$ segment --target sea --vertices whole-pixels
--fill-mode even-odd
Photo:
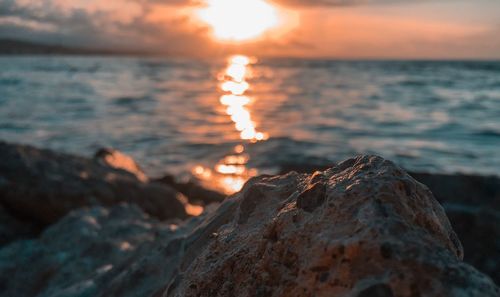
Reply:
[[[0,140],[33,145],[91,157],[100,147],[113,147],[131,155],[150,176],[174,175],[181,180],[194,178],[213,188],[229,193],[239,190],[247,179],[258,174],[273,174],[288,166],[324,166],[360,154],[376,154],[392,160],[408,171],[500,175],[500,61],[344,61],[317,59],[269,58],[236,55],[223,58],[205,59],[137,57],[61,56],[0,56]]]

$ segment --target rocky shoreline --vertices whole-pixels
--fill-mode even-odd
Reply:
[[[130,157],[111,149],[100,150],[92,159],[21,145],[0,142],[0,296],[373,296],[498,296],[500,247],[498,222],[500,217],[500,179],[496,177],[407,173],[389,161],[377,156],[360,156],[323,169],[304,166],[283,169],[287,172],[276,176],[262,176],[249,180],[241,191],[229,197],[203,188],[194,182],[180,183],[170,176],[154,180],[148,178]]]

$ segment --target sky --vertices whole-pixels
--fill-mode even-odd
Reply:
[[[215,33],[213,24],[207,24],[199,12],[207,8],[207,2],[218,0],[0,0],[0,38],[9,38],[80,47],[142,51],[169,55],[206,56],[222,55],[233,52],[261,56],[323,57],[353,59],[361,58],[406,59],[500,59],[500,0],[280,0],[267,1],[272,5],[276,18],[269,29],[248,40],[237,41],[218,38]],[[264,14],[245,9],[244,18],[255,24],[262,24]],[[231,21],[237,21],[241,15],[237,14]],[[230,0],[244,2],[253,0]]]

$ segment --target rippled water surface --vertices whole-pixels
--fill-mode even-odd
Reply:
[[[394,160],[407,169],[436,172],[463,172],[500,175],[500,62],[357,62],[289,59],[258,59],[240,56],[216,61],[99,57],[0,57],[0,139],[88,155],[101,146],[113,146],[135,157],[151,175],[159,175],[170,172],[183,176],[193,175],[229,192],[237,190],[246,179],[256,174],[275,172],[278,167],[288,164],[323,164],[361,153],[375,153]]]

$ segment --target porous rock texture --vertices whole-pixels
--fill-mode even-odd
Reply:
[[[120,205],[109,208],[97,207],[74,211],[44,231],[37,239],[16,241],[0,248],[0,296],[153,296],[331,296],[335,297],[430,296],[498,296],[500,292],[491,279],[461,261],[463,250],[441,207],[426,187],[416,181],[391,162],[375,156],[362,156],[341,163],[325,171],[312,174],[291,173],[279,176],[263,176],[251,179],[240,192],[228,198],[215,210],[205,212],[202,216],[190,219],[177,226],[151,218],[136,206]]]
[[[464,262],[468,263],[488,275],[498,284],[500,283],[500,239],[500,176],[487,176],[468,174],[448,174],[413,172],[408,172],[411,176],[428,187],[442,206],[454,230],[457,234],[464,248]],[[326,160],[321,160],[311,163],[287,163],[282,166],[281,171],[283,173],[293,170],[298,172],[309,173],[319,170],[326,170],[330,161]]]
[[[498,296],[499,290],[489,278],[462,261],[463,249],[442,208],[429,190],[391,162],[376,156],[363,156],[345,161],[323,172],[317,172],[312,175],[292,173],[282,176],[254,178],[247,183],[242,191],[223,203],[226,207],[216,212],[186,247],[186,251],[177,276],[163,292],[163,296],[425,296]]]
[[[0,141],[0,204],[13,217],[34,222],[42,226],[46,226],[55,222],[70,211],[81,207],[97,205],[110,206],[123,202],[133,203],[139,206],[148,213],[160,219],[185,218],[186,214],[182,195],[168,186],[157,183],[149,183],[139,180],[136,175],[124,170],[102,165],[93,160],[85,158],[24,145],[9,144]]]

